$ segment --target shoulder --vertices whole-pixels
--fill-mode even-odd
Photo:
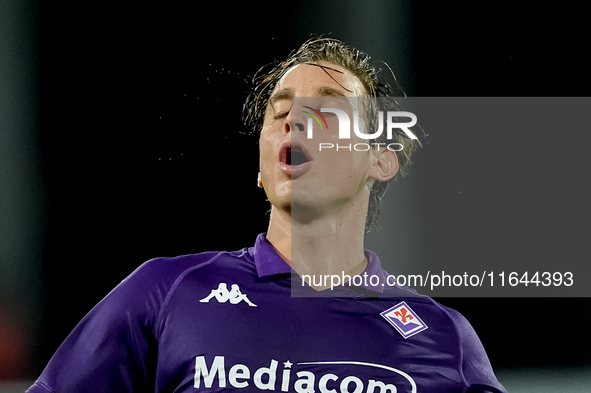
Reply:
[[[484,350],[476,332],[468,320],[458,311],[452,308],[443,305],[437,301],[431,298],[427,298],[434,308],[438,309],[443,316],[443,320],[447,320],[451,327],[452,325],[462,348],[464,354],[470,354],[478,352],[484,352]]]
[[[119,284],[91,311],[90,315],[96,314],[101,316],[101,319],[116,319],[116,315],[133,315],[137,321],[143,321],[146,326],[153,326],[163,306],[179,285],[190,273],[198,273],[215,270],[217,274],[224,274],[232,269],[254,265],[246,258],[247,248],[236,252],[216,251],[170,257],[161,257],[150,259],[142,264]]]
[[[217,269],[221,270],[230,269],[235,269],[248,266],[253,264],[246,248],[238,251],[212,251],[193,254],[182,255],[174,257],[160,257],[151,259],[145,262],[140,266],[126,278],[122,282],[122,284],[127,283],[132,285],[158,284],[168,287],[172,285],[177,281],[182,279],[189,274],[195,271]]]
[[[188,273],[210,269],[227,269],[248,264],[245,250],[236,252],[207,252],[168,258],[155,258],[145,262],[119,284],[87,314],[66,339],[56,352],[31,392],[40,390],[45,386],[50,386],[55,391],[80,391],[92,386],[93,391],[145,391],[150,384],[151,371],[158,353],[158,329],[156,323],[168,299],[178,285]]]
[[[445,325],[447,320],[447,326],[452,329],[455,336],[454,345],[457,345],[461,374],[468,387],[477,386],[481,386],[494,387],[494,391],[501,392],[505,390],[497,380],[487,354],[483,345],[475,330],[471,324],[461,313],[454,309],[443,305],[433,299],[427,297],[422,299],[428,299],[434,313],[438,313],[440,317],[438,321],[440,325]]]

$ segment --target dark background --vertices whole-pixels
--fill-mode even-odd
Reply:
[[[258,169],[258,146],[240,120],[251,77],[261,66],[284,58],[312,34],[330,34],[370,54],[374,60],[387,62],[408,96],[501,96],[589,96],[588,32],[580,16],[584,11],[562,3],[559,9],[536,5],[517,7],[511,2],[461,2],[311,1],[213,5],[204,2],[99,4],[68,2],[7,2],[2,16],[4,41],[14,45],[4,50],[4,83],[16,74],[22,84],[0,93],[5,102],[22,102],[22,132],[6,115],[1,119],[4,135],[26,135],[22,138],[3,137],[4,151],[18,156],[22,166],[5,166],[3,174],[26,171],[17,193],[5,182],[3,207],[20,203],[28,213],[20,219],[11,214],[4,220],[3,259],[5,279],[0,305],[26,328],[25,355],[13,358],[20,366],[3,378],[35,378],[76,323],[107,293],[146,259],[212,250],[232,250],[252,245],[257,234],[266,231],[268,218],[264,192],[255,186]],[[588,263],[588,202],[587,123],[578,130],[557,129],[552,135],[504,135],[439,135],[430,133],[405,184],[413,189],[408,209],[419,213],[412,229],[421,237],[407,253],[418,260],[488,258],[493,265],[495,258],[555,258],[558,271],[563,258]],[[477,330],[495,369],[591,365],[591,303],[588,298],[446,298],[437,300],[463,313]],[[26,241],[15,240],[10,224],[25,226]],[[458,190],[475,190],[461,199]]]

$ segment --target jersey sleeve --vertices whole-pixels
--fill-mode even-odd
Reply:
[[[74,392],[78,391],[115,392],[148,391],[154,387],[152,369],[155,363],[156,349],[156,340],[153,333],[155,320],[173,278],[167,280],[166,267],[162,260],[151,260],[141,266],[114,289],[83,318],[58,349],[37,381],[26,391],[30,393],[47,392]]]
[[[447,309],[455,323],[458,332],[461,345],[461,357],[462,355],[461,369],[464,378],[468,387],[467,393],[506,393],[506,391],[497,379],[495,375],[485,350],[480,340],[472,326],[465,317],[458,312],[449,308]]]

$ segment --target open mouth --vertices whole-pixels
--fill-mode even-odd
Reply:
[[[302,145],[297,142],[285,141],[281,147],[279,157],[281,171],[293,179],[299,177],[310,169],[311,163],[313,160],[307,149]]]
[[[302,151],[298,150],[297,151],[297,147],[293,147],[295,148],[290,149],[287,153],[286,163],[289,165],[297,166],[310,161]]]
[[[280,161],[290,166],[296,166],[304,164],[312,161],[310,156],[306,149],[302,146],[298,144],[287,143],[282,146],[280,154]]]

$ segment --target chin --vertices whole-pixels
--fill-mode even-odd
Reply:
[[[292,219],[304,224],[310,223],[322,215],[322,213],[326,211],[326,206],[318,201],[316,200],[311,200],[311,198],[294,198],[292,195],[291,204],[291,213]]]
[[[290,212],[292,203],[291,202],[291,195],[289,194],[278,195],[276,192],[274,195],[267,194],[268,200],[271,204],[275,210],[281,211],[285,211]]]

